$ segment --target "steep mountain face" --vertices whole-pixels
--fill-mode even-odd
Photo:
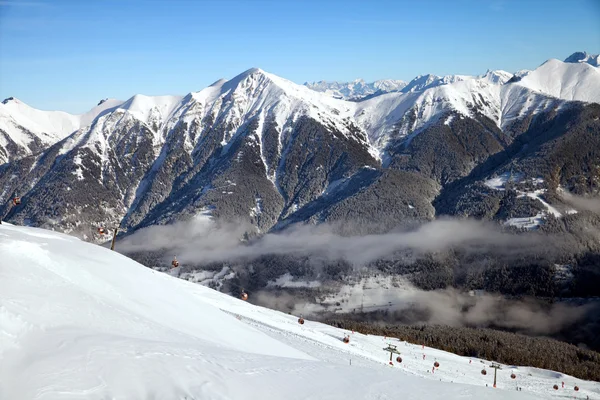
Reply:
[[[396,90],[361,101],[340,100],[257,69],[251,69],[228,81],[222,79],[201,91],[182,96],[136,96],[124,102],[109,99],[82,116],[35,110],[14,99],[0,106],[0,132],[4,132],[4,162],[0,167],[3,206],[0,214],[15,222],[64,230],[94,241],[105,240],[95,233],[96,226],[120,226],[125,232],[155,224],[162,224],[207,213],[218,219],[245,221],[260,232],[283,228],[294,222],[332,222],[348,220],[369,223],[370,229],[387,230],[406,220],[430,220],[441,214],[477,215],[501,220],[510,219],[508,209],[489,211],[486,204],[496,195],[465,194],[456,188],[459,182],[480,182],[475,186],[489,189],[485,182],[505,173],[500,164],[491,166],[500,159],[511,160],[542,126],[553,125],[553,137],[562,137],[573,131],[575,120],[580,128],[596,118],[593,107],[578,102],[600,102],[600,74],[589,62],[562,62],[551,59],[536,70],[513,75],[502,71],[489,71],[479,76],[419,76],[400,89],[400,83],[377,83],[377,88]],[[596,155],[588,155],[585,169],[572,163],[561,167],[575,172],[554,176],[562,185],[586,193],[594,192],[592,171]],[[518,197],[517,204],[527,203],[525,210],[547,211],[551,202],[535,195]],[[534,152],[528,168],[534,171],[538,163],[562,164],[558,152],[549,150],[552,162]],[[17,208],[8,200],[18,193],[24,202]],[[573,160],[579,160],[581,149],[572,146]],[[473,200],[469,207],[464,206],[465,197]],[[559,186],[542,185],[544,189],[553,190]],[[316,85],[318,90],[329,86],[325,83]],[[478,203],[487,210],[481,213]]]
[[[330,183],[354,174],[360,168],[379,165],[366,136],[352,121],[340,115],[346,112],[343,102],[316,95],[311,91],[254,68],[226,83],[221,82],[185,99],[184,104],[171,119],[173,126],[166,131],[167,142],[147,174],[126,222],[128,226],[146,225],[165,220],[165,216],[174,214],[193,215],[204,209],[214,210],[214,216],[248,220],[262,230],[270,228],[275,222],[321,194]]]
[[[556,197],[557,191],[566,190],[573,193],[597,195],[600,191],[600,171],[597,164],[599,158],[600,104],[570,103],[560,111],[550,110],[524,122],[523,132],[501,151],[480,164],[469,173],[444,189],[435,204],[439,213],[455,215],[471,215],[479,217],[496,219],[518,227],[526,227],[526,223],[540,226],[542,217],[559,218],[577,212]],[[485,203],[477,199],[486,198]]]
[[[11,209],[9,216],[12,220],[42,226],[60,226],[64,231],[81,233],[90,238],[97,224],[120,225],[127,229],[195,214],[208,208],[218,217],[246,219],[261,229],[268,229],[278,220],[321,195],[331,183],[350,177],[361,169],[379,167],[379,162],[364,133],[345,115],[351,111],[344,103],[323,96],[257,69],[252,69],[229,81],[220,81],[205,90],[181,98],[175,97],[152,98],[137,96],[96,118],[90,126],[81,129],[42,153],[3,166],[2,180],[7,193],[22,193],[23,203],[18,209]]]
[[[305,82],[304,85],[313,90],[319,92],[324,93],[330,96],[338,99],[353,100],[358,100],[370,96],[399,91],[408,84],[400,80],[378,80],[367,84],[362,78],[351,82],[328,82],[324,81],[314,82]]]
[[[154,133],[147,125],[123,110],[118,109],[97,119],[89,127],[83,128],[36,156],[27,158],[6,165],[7,172],[1,176],[20,176],[18,181],[10,180],[3,186],[10,188],[10,192],[19,192],[23,198],[23,205],[13,210],[13,218],[22,223],[39,226],[60,226],[64,231],[78,234],[89,239],[95,228],[107,222],[112,227],[118,222],[135,195],[136,189],[148,166],[155,157]]]

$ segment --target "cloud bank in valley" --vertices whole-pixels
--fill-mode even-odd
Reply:
[[[165,252],[165,264],[174,254],[182,264],[198,265],[224,262],[243,263],[266,255],[283,255],[305,257],[328,261],[344,260],[356,268],[392,256],[397,252],[408,251],[415,255],[439,252],[455,249],[475,255],[496,256],[508,260],[534,254],[551,256],[572,246],[571,236],[529,233],[517,234],[506,232],[498,224],[478,220],[442,218],[421,225],[380,234],[356,236],[340,234],[335,225],[325,224],[316,225],[304,224],[291,226],[280,232],[266,234],[252,240],[242,240],[246,232],[252,231],[252,226],[245,223],[213,222],[205,216],[193,220],[164,226],[154,226],[142,229],[119,241],[119,250],[126,253],[141,252]],[[584,317],[593,306],[570,306],[563,303],[547,304],[534,299],[509,300],[502,296],[493,294],[483,294],[473,297],[452,288],[430,291],[420,290],[406,282],[403,290],[397,290],[388,310],[387,318],[392,322],[413,323],[427,323],[457,326],[499,327],[534,334],[554,334]],[[254,292],[252,302],[295,314],[315,315],[328,309],[313,302],[301,300],[281,290],[276,293],[266,290]],[[564,199],[580,210],[600,212],[600,201],[569,196]]]
[[[239,260],[249,260],[266,255],[306,255],[328,260],[343,260],[358,266],[387,257],[399,251],[410,250],[417,253],[436,252],[457,248],[466,251],[511,254],[517,256],[543,249],[548,238],[543,238],[537,235],[516,235],[504,232],[494,223],[472,220],[440,219],[409,229],[392,231],[388,233],[358,236],[339,235],[333,225],[296,225],[277,233],[269,233],[247,242],[241,240],[252,227],[243,223],[214,223],[205,218],[199,218],[191,221],[179,222],[169,225],[144,228],[121,240],[118,245],[120,250],[126,253],[154,251],[164,251],[167,255],[175,254],[182,263],[198,264]]]

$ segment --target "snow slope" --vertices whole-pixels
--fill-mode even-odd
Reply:
[[[89,125],[99,115],[121,104],[120,100],[109,99],[99,104],[88,112],[80,115],[74,115],[60,111],[44,111],[33,108],[15,98],[10,98],[0,103],[0,164],[7,161],[10,157],[2,155],[3,149],[6,154],[15,152],[13,147],[12,152],[8,150],[9,145],[15,146],[25,155],[32,154],[31,146],[33,142],[37,142],[42,149],[59,141],[81,128]]]
[[[540,92],[555,97],[566,100],[573,100],[600,103],[600,69],[586,62],[572,63],[574,62],[565,62],[555,59],[550,59],[539,67],[522,78],[517,84],[524,86],[531,90]]]
[[[484,377],[479,372],[484,364],[445,352],[388,338],[350,333],[350,345],[341,341],[345,331],[309,321],[300,326],[296,321],[297,317],[258,307],[210,289],[147,268],[119,254],[65,235],[43,230],[1,224],[0,233],[0,399],[221,399],[391,399],[400,396],[407,399],[463,399],[468,398],[511,399],[560,398],[574,395],[573,384],[580,387],[579,396],[600,399],[600,383],[581,381],[555,372],[523,367],[505,367],[519,375],[516,381],[511,381],[506,370],[498,374],[498,389],[491,389],[491,374]],[[387,365],[388,356],[381,348],[395,341],[404,358],[401,364]],[[552,385],[565,380],[566,389],[552,390]],[[440,367],[431,373],[433,360],[440,362]],[[514,390],[517,381],[523,389],[520,393]]]

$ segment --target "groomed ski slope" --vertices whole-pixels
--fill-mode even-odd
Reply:
[[[53,399],[169,399],[287,399],[524,399],[547,398],[600,398],[600,383],[583,381],[557,373],[529,368],[514,368],[518,380],[510,380],[510,367],[500,370],[497,389],[491,388],[492,370],[484,377],[479,373],[484,364],[448,353],[391,339],[353,333],[349,345],[342,342],[344,331],[311,321],[299,326],[297,317],[256,306],[210,289],[147,268],[119,254],[69,236],[39,229],[13,226],[3,223],[0,227],[0,400]],[[388,355],[382,349],[388,343],[396,344],[402,353],[403,363],[387,366]],[[431,374],[434,359],[440,363],[440,368]],[[565,381],[565,389],[551,390],[554,384],[560,385]],[[574,384],[582,388],[577,394],[573,389]],[[516,382],[524,389],[515,391]]]

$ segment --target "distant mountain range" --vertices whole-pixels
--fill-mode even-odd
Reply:
[[[399,91],[408,84],[400,80],[380,80],[370,83],[366,83],[361,78],[351,82],[330,82],[322,81],[309,83],[307,81],[304,85],[315,91],[321,92],[338,99],[353,100],[359,100],[372,95]]]
[[[550,195],[560,187],[583,193],[597,193],[597,142],[600,83],[598,56],[577,52],[563,61],[550,59],[531,72],[488,71],[480,76],[419,76],[409,82],[393,81],[297,84],[254,67],[229,80],[220,80],[200,91],[181,96],[135,96],[126,101],[106,99],[84,115],[37,110],[12,97],[0,103],[0,211],[8,220],[72,233],[93,241],[103,240],[96,234],[96,226],[120,224],[126,231],[192,217],[205,212],[218,219],[245,220],[262,233],[296,222],[366,221],[384,231],[406,220],[431,220],[442,214],[480,216],[523,226],[518,218],[538,218],[540,224],[549,216],[565,215],[566,208]],[[523,195],[503,204],[504,184],[523,185],[536,181],[535,189],[520,188]],[[23,199],[20,207],[13,207],[10,199],[17,194]],[[569,141],[582,141],[586,146],[569,145]]]
[[[361,78],[351,82],[330,82],[322,81],[309,83],[309,81],[303,84],[311,89],[328,95],[335,98],[353,101],[361,101],[369,99],[382,94],[397,92],[407,93],[421,91],[438,86],[475,78],[480,78],[489,80],[494,83],[504,83],[513,77],[513,74],[499,70],[497,71],[487,71],[484,75],[476,77],[460,75],[455,75],[439,76],[430,74],[417,76],[409,82],[397,80],[380,80],[370,83],[366,83]]]

